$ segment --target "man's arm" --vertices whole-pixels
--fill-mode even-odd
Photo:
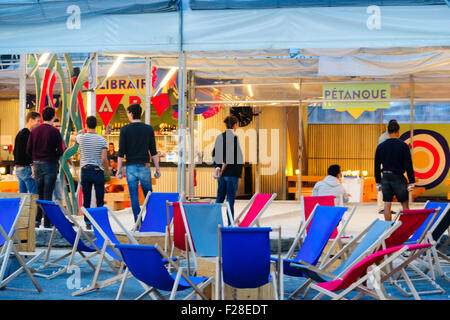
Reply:
[[[414,184],[415,182],[415,178],[412,160],[411,153],[408,147],[405,142],[405,149],[404,154],[405,163],[404,163],[408,178],[409,184]]]
[[[159,178],[161,175],[159,164],[159,156],[156,149],[156,144],[155,137],[153,129],[152,129],[150,133],[150,137],[149,154],[152,158],[153,162],[155,166],[155,178]]]
[[[374,168],[374,174],[377,185],[381,183],[381,152],[379,147],[377,147],[375,155]]]
[[[102,151],[101,158],[104,170],[105,173],[109,175],[110,174],[109,161],[108,163],[107,153],[107,149],[102,149]]]
[[[125,127],[120,130],[119,141],[118,160],[118,165],[116,175],[117,178],[122,178],[122,165],[123,161],[126,151],[126,144],[125,131]]]

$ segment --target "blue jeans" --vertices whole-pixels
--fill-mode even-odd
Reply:
[[[217,192],[216,203],[223,203],[226,196],[228,202],[230,206],[232,218],[234,219],[234,204],[238,188],[239,178],[230,176],[226,176],[218,179],[218,188]],[[232,224],[228,221],[230,226]]]
[[[83,196],[83,206],[86,208],[90,208],[91,202],[92,190],[92,186],[94,186],[96,199],[96,206],[100,207],[104,206],[104,186],[105,182],[104,177],[104,171],[99,168],[98,169],[92,168],[81,168],[81,185]],[[84,218],[85,222],[89,224],[90,223],[86,216]]]
[[[135,222],[136,222],[140,211],[139,196],[139,183],[140,183],[145,197],[149,191],[152,191],[152,187],[151,168],[149,167],[137,165],[126,165],[126,177],[129,189],[130,199]]]
[[[19,192],[22,193],[31,193],[36,194],[38,193],[36,183],[34,179],[32,177],[32,170],[30,165],[26,166],[16,166],[16,174],[19,184]]]
[[[36,161],[38,162],[34,162],[34,167],[35,179],[40,200],[45,200],[52,201],[52,197],[59,168],[59,163]],[[36,216],[36,222],[40,223],[43,216],[44,218],[44,227],[51,227],[51,222],[50,220],[41,209],[39,206]]]

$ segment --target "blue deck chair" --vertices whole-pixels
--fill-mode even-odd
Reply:
[[[347,207],[342,207],[324,206],[316,205],[305,224],[301,225],[300,230],[293,242],[286,256],[283,260],[283,271],[285,275],[300,277],[305,276],[301,270],[290,265],[293,263],[301,261],[310,265],[315,266],[321,257],[328,242],[331,240],[332,242],[330,247],[323,257],[321,264],[325,264],[337,244],[356,209],[355,206],[351,208],[348,218],[343,221],[342,226],[338,232],[337,236],[332,240],[330,239],[334,231],[340,223],[348,209]],[[297,254],[293,255],[295,249],[302,237],[304,239]],[[272,260],[278,262],[278,258],[272,258]]]
[[[141,211],[138,216],[136,223],[132,231],[147,232],[154,232],[165,233],[167,228],[171,221],[173,216],[173,210],[167,206],[167,202],[177,202],[179,198],[179,193],[165,193],[149,192],[145,200]]]
[[[119,244],[115,246],[119,249],[128,269],[135,278],[149,287],[146,291],[135,299],[139,300],[150,294],[155,293],[161,300],[165,297],[158,291],[171,291],[170,300],[174,299],[177,292],[191,288],[195,290],[191,293],[184,299],[191,299],[196,293],[203,299],[207,299],[202,290],[205,287],[211,283],[212,278],[202,277],[191,277],[186,275],[183,268],[174,263],[164,251],[156,244],[155,246],[147,245]],[[170,274],[166,267],[168,261],[177,271],[176,276]]]
[[[238,289],[257,288],[272,282],[276,299],[282,299],[282,295],[278,293],[277,283],[283,283],[283,273],[278,271],[278,276],[273,270],[271,273],[271,263],[270,232],[275,230],[269,227],[223,227],[219,226],[219,269],[216,278],[216,297],[220,297],[224,300],[224,287],[222,283]]]
[[[383,241],[396,229],[400,226],[400,223],[395,223],[391,221],[385,221],[377,219],[373,222],[348,243],[336,254],[324,264],[318,267],[307,264],[296,263],[292,263],[290,267],[298,268],[308,280],[298,289],[290,295],[290,299],[294,297],[304,289],[311,286],[313,282],[319,283],[333,280],[342,276],[356,264],[363,259],[374,252],[377,248],[381,247]],[[338,259],[342,260],[341,264],[330,273],[329,267],[333,265]],[[345,254],[349,254],[347,258],[344,257]]]
[[[28,196],[24,196],[21,204],[21,198],[6,198],[0,199],[0,259],[1,263],[0,274],[0,288],[6,288],[7,284],[13,280],[24,271],[33,284],[39,294],[42,290],[32,273],[31,265],[37,261],[45,252],[35,253],[26,253],[27,256],[35,256],[27,261],[26,261],[22,254],[18,252],[13,240],[17,223],[26,201],[28,200]],[[17,270],[8,275],[6,274],[8,264],[10,261],[11,256],[14,256],[20,266]]]
[[[100,250],[86,233],[76,220],[71,217],[60,204],[52,201],[36,200],[37,203],[49,218],[53,225],[53,227],[49,243],[46,251],[46,255],[42,266],[35,270],[40,272],[50,266],[58,266],[62,268],[49,275],[40,273],[36,273],[36,275],[48,279],[52,279],[66,272],[76,265],[86,262],[95,271],[95,267],[90,260],[90,259],[99,254]],[[50,254],[53,247],[54,238],[57,230],[65,240],[72,246],[72,250],[58,258],[54,259],[53,261],[49,261]],[[58,262],[66,258],[66,257],[70,257],[67,265],[58,264]],[[80,261],[74,262],[76,254],[77,252],[82,258]],[[105,259],[114,272],[114,266],[109,260]],[[89,245],[86,245],[81,238],[82,235]],[[77,228],[77,232],[72,225],[72,223]]]
[[[122,280],[123,276],[122,274],[124,267],[124,263],[119,251],[115,247],[115,245],[120,244],[113,231],[110,222],[109,217],[112,217],[123,233],[127,236],[129,241],[134,244],[139,244],[129,231],[125,228],[114,214],[108,207],[88,208],[81,207],[82,211],[92,224],[96,238],[93,243],[101,250],[99,260],[91,284],[87,287],[72,293],[73,296],[79,295],[111,285]],[[120,263],[118,274],[106,280],[98,281],[98,277],[101,270],[102,263],[105,258],[106,253],[112,258]]]
[[[208,257],[218,257],[218,226],[223,225],[222,208],[225,207],[229,219],[231,219],[231,214],[228,209],[229,207],[221,203],[180,203],[180,209],[185,227],[188,240],[189,248],[196,253],[194,255],[194,267],[197,268],[197,256]],[[188,260],[188,272],[190,275],[190,260]]]

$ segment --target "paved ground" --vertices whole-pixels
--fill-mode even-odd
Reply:
[[[33,289],[32,285],[25,275],[21,275],[9,285],[23,289],[21,290],[0,290],[0,300],[72,300],[76,299],[83,300],[110,300],[115,298],[119,285],[118,283],[82,296],[72,297],[72,293],[79,287],[86,287],[93,278],[93,271],[84,263],[80,269],[72,273],[65,273],[52,280],[37,278],[43,290],[42,293],[22,291],[25,289]],[[272,204],[261,220],[262,226],[282,226],[283,237],[288,239],[294,236],[299,226],[300,208],[299,203],[282,201],[277,201]],[[349,234],[356,234],[377,218],[383,218],[377,212],[375,204],[359,204],[347,230]],[[437,282],[447,293],[439,294],[424,295],[422,299],[441,300],[450,300],[450,282],[438,276]],[[135,298],[142,292],[142,288],[134,278],[127,281],[123,296],[125,300]],[[284,280],[284,292],[286,297],[305,281],[305,279],[286,276]],[[122,223],[129,229],[134,222],[130,210],[128,209],[117,213]],[[387,290],[394,298],[407,300],[413,298],[403,296],[398,290],[388,285]],[[105,279],[110,277],[114,274],[104,265],[99,279]],[[432,289],[431,284],[422,282],[415,285],[419,289]],[[64,249],[53,250],[52,257],[59,257],[68,250]],[[304,299],[309,300],[313,298],[315,293],[311,292],[305,297],[296,297],[300,300]],[[245,205],[245,201],[237,201],[236,206],[236,212]],[[411,206],[415,208],[423,207],[421,202]],[[187,293],[180,293],[177,298],[182,299]],[[445,266],[443,271],[450,272],[450,266]],[[45,271],[51,273],[57,269],[51,268]],[[113,224],[113,229],[119,230],[117,226]],[[398,206],[394,206],[393,210],[397,210]],[[38,248],[38,252],[44,248]],[[79,217],[81,222],[83,217]],[[365,299],[372,299],[367,297]]]

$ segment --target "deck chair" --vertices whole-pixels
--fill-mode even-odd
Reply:
[[[184,225],[186,231],[187,229],[186,235],[188,239],[188,245],[193,255],[194,267],[197,268],[197,256],[206,257],[218,257],[218,247],[217,243],[218,239],[218,226],[223,225],[222,208],[225,207],[229,221],[232,221],[231,212],[226,204],[218,203],[179,203],[181,215]],[[190,272],[190,267],[188,263],[188,269]]]
[[[439,210],[436,215],[428,230],[423,241],[437,243],[445,231],[449,228],[450,222],[450,203],[426,202],[424,209],[435,209]],[[436,272],[438,274],[442,277],[449,279],[442,269],[438,251],[435,245],[430,249],[431,255],[427,262],[423,259],[419,259],[417,260],[423,264],[428,263],[426,271]],[[407,244],[418,243],[423,233],[431,218],[431,214],[428,219],[420,226],[407,242]]]
[[[255,193],[239,214],[234,220],[234,225],[240,227],[250,227],[255,225],[259,226],[259,220],[263,214],[267,209],[272,201],[276,198],[277,194],[267,194]]]
[[[218,226],[219,246],[218,268],[216,278],[216,298],[224,299],[224,283],[234,288],[258,288],[272,281],[275,299],[283,299],[283,290],[277,290],[283,282],[282,264],[277,268],[278,272],[271,270],[271,265],[270,232],[277,230],[279,235],[278,238],[280,244],[281,232],[281,228],[241,227],[224,227]],[[280,250],[277,255],[281,255]]]
[[[0,261],[1,265],[0,270],[0,288],[7,288],[8,284],[24,271],[33,284],[36,290],[40,293],[42,290],[35,278],[33,274],[31,266],[43,256],[44,252],[36,253],[19,252],[14,244],[13,237],[15,233],[18,221],[22,212],[28,196],[24,196],[21,204],[21,198],[4,198],[0,199],[0,252]],[[17,261],[20,267],[10,274],[7,274],[7,270],[8,264],[12,261],[11,257],[14,257]],[[32,258],[26,261],[26,256],[32,256]],[[15,289],[11,287],[8,287],[10,289]]]
[[[167,253],[169,243],[171,243],[170,225],[173,217],[173,209],[166,204],[169,202],[177,202],[179,198],[179,193],[170,193],[148,192],[143,204],[142,208],[131,231],[134,237],[138,238],[139,237],[151,236],[161,234],[165,234],[165,246],[164,248]]]
[[[49,218],[53,225],[52,231],[42,266],[35,270],[39,272],[49,267],[57,266],[61,268],[51,274],[37,273],[34,275],[48,279],[52,279],[72,269],[71,268],[85,262],[95,271],[95,267],[90,260],[95,256],[100,254],[100,250],[77,222],[59,203],[51,201],[37,200],[37,204]],[[57,230],[65,240],[71,245],[72,249],[67,253],[56,259],[49,261],[50,254],[53,248],[54,240]],[[66,265],[62,265],[57,262],[69,257],[69,261]],[[116,273],[116,269],[111,261],[105,258],[105,260]],[[81,256],[80,260],[74,263],[77,253]],[[81,236],[88,241],[89,245],[86,245],[81,238]],[[72,223],[77,228],[77,232],[72,225]]]
[[[410,210],[405,210],[396,215],[393,221],[399,221],[402,223],[400,227],[395,230],[383,243],[383,249],[406,244],[417,231],[427,221],[426,226],[420,230],[422,230],[420,235],[414,243],[420,244],[426,240],[426,236],[429,229],[437,214],[438,210],[434,209],[412,209]],[[398,272],[389,279],[390,283],[406,296],[414,294],[414,291],[408,293],[407,289],[402,287],[401,284],[403,281],[407,282],[411,281],[405,277],[403,272]],[[436,292],[445,292],[436,282],[434,273],[429,277],[422,272],[418,267],[413,264],[409,264],[409,268],[414,270],[412,271],[421,276],[421,280],[427,280],[436,290]],[[431,245],[427,250],[423,250],[429,260]],[[388,264],[387,273],[390,273],[389,269],[393,266]],[[406,261],[406,257],[400,257],[400,260]],[[400,279],[401,276],[403,280]]]
[[[294,240],[286,256],[283,260],[283,270],[285,275],[300,277],[304,277],[303,272],[297,268],[291,267],[291,263],[302,261],[314,266],[318,263],[320,258],[323,257],[320,265],[325,264],[336,246],[338,238],[344,231],[355,211],[357,207],[352,207],[347,220],[342,222],[342,227],[338,233],[338,236],[332,241],[331,245],[325,254],[323,253],[332,233],[341,221],[348,208],[344,207],[335,207],[317,205],[308,218],[307,222],[304,224]],[[294,252],[298,243],[302,238],[302,243],[295,257]],[[278,263],[277,258],[272,259]],[[306,230],[310,227],[308,232]]]
[[[117,244],[116,247],[120,252],[126,264],[128,269],[135,278],[144,283],[149,287],[146,291],[135,299],[139,300],[150,294],[155,293],[161,300],[165,297],[158,291],[171,291],[170,300],[174,300],[177,292],[191,288],[195,290],[184,299],[191,299],[196,293],[203,299],[207,299],[203,292],[203,288],[210,284],[213,278],[199,277],[190,277],[184,272],[184,268],[180,267],[174,263],[166,253],[156,244],[155,246],[147,245]],[[177,271],[176,276],[170,274],[165,265],[168,261]]]
[[[87,293],[113,284],[120,281],[123,281],[123,271],[125,266],[119,250],[114,246],[120,244],[113,231],[110,222],[109,217],[112,217],[121,230],[127,237],[129,242],[133,244],[138,244],[137,240],[132,235],[121,223],[112,211],[108,207],[88,208],[81,207],[82,212],[90,221],[93,227],[96,238],[94,242],[97,247],[101,248],[99,260],[96,267],[93,279],[90,285],[72,293],[73,296]],[[119,269],[116,275],[108,279],[102,281],[98,281],[99,274],[101,270],[102,263],[105,258],[106,254],[120,263]]]
[[[402,223],[398,223],[376,219],[367,227],[348,243],[337,253],[322,266],[313,266],[306,263],[292,263],[290,267],[297,267],[308,279],[301,287],[291,294],[292,298],[299,294],[302,290],[308,287],[314,282],[318,283],[330,281],[341,277],[351,268],[362,259],[371,254],[380,247],[381,243],[395,231]],[[330,267],[340,259],[342,261],[340,265],[333,270],[329,271]],[[306,290],[305,297],[307,292]]]
[[[314,209],[317,204],[324,206],[335,206],[335,196],[301,196],[301,205],[303,210],[302,213],[302,223],[305,223]],[[334,230],[332,235],[334,236],[333,239],[336,237],[336,230]],[[301,225],[300,224],[299,231],[301,227]]]
[[[389,299],[389,295],[386,292],[384,285],[387,277],[383,275],[383,268],[395,260],[407,251],[414,252],[414,257],[420,255],[422,251],[428,249],[431,244],[417,244],[413,245],[401,245],[378,251],[368,256],[355,265],[340,278],[325,282],[314,284],[311,287],[320,293],[313,298],[315,300],[319,299],[324,295],[328,295],[334,300],[346,299],[345,296],[354,290],[361,292],[352,299],[358,299],[365,295],[371,296],[376,299],[383,300]],[[369,280],[371,284],[370,287],[365,285]],[[341,291],[340,294],[336,292]],[[373,267],[369,269],[372,265]]]

